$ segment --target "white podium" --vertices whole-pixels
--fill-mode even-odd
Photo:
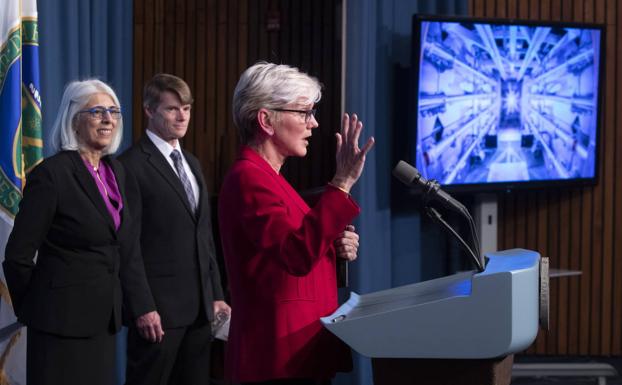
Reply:
[[[486,254],[487,262],[485,270],[480,273],[474,271],[461,273],[441,278],[363,295],[352,293],[350,299],[330,315],[321,319],[324,326],[359,353],[374,358],[417,359],[439,359],[455,362],[464,360],[468,363],[488,358],[500,363],[505,357],[528,347],[535,340],[538,330],[541,299],[540,256],[537,252],[521,249],[514,249]],[[542,278],[548,284],[548,275]]]

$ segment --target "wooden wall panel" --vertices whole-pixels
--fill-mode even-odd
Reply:
[[[473,16],[541,20],[602,23],[606,25],[606,39],[603,44],[606,54],[602,95],[605,108],[601,120],[599,182],[596,186],[568,189],[555,188],[539,191],[520,191],[499,194],[499,226],[498,241],[500,249],[519,247],[532,248],[549,257],[553,268],[581,270],[583,274],[573,277],[551,278],[551,331],[541,331],[535,343],[528,349],[527,353],[555,355],[594,355],[609,356],[622,354],[622,246],[622,167],[615,167],[622,163],[622,130],[616,128],[622,126],[622,77],[619,73],[622,61],[622,13],[618,11],[619,2],[614,0],[470,0],[469,9]]]
[[[237,134],[231,118],[231,100],[233,91],[241,72],[250,65],[261,60],[293,65],[318,78],[325,86],[317,117],[321,127],[315,130],[307,158],[289,160],[283,169],[284,174],[296,188],[305,189],[322,185],[334,174],[335,133],[339,126],[340,68],[339,12],[342,0],[301,1],[297,0],[134,0],[134,75],[133,132],[135,140],[142,135],[145,123],[142,108],[142,86],[156,73],[167,72],[182,77],[189,85],[195,98],[189,131],[182,145],[196,155],[203,165],[210,193],[217,193],[226,172],[234,159],[238,146]]]

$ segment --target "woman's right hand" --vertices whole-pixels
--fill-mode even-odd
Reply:
[[[353,114],[351,118],[345,113],[342,120],[342,125],[340,133],[336,133],[337,144],[336,153],[336,172],[331,182],[335,186],[348,192],[360,177],[365,163],[366,154],[374,146],[374,138],[370,137],[362,148],[359,148],[358,143],[359,138],[363,125],[358,119],[357,115]]]

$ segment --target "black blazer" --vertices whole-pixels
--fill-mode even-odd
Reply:
[[[198,159],[186,151],[182,151],[198,183],[200,194],[196,216],[192,212],[180,180],[162,154],[147,136],[144,136],[118,158],[128,171],[128,180],[133,180],[139,188],[132,188],[139,194],[128,194],[132,207],[138,208],[134,213],[141,223],[140,238],[141,252],[149,285],[164,328],[170,328],[187,326],[196,321],[200,311],[204,312],[205,320],[213,320],[213,300],[223,300],[223,295],[213,239],[209,200],[205,182]]]
[[[94,180],[77,151],[63,151],[43,161],[29,174],[12,232],[7,242],[3,267],[15,312],[20,322],[38,330],[65,336],[84,337],[119,330],[121,323],[122,297],[122,281],[128,305],[145,312],[155,308],[153,303],[149,303],[148,288],[132,231],[130,209],[127,203],[125,173],[120,163],[108,157],[101,159],[111,165],[117,181],[124,205],[121,215],[122,223],[117,232]]]

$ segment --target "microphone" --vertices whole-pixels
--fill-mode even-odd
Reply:
[[[409,186],[417,186],[422,188],[424,195],[423,199],[426,204],[426,210],[429,216],[435,221],[440,224],[456,238],[460,244],[471,256],[480,273],[485,269],[485,261],[480,251],[478,238],[474,221],[466,207],[461,203],[442,190],[438,182],[434,180],[428,180],[423,177],[416,168],[404,161],[399,161],[392,173],[392,174],[403,183]],[[467,220],[469,224],[472,246],[469,246],[464,240],[441,216],[439,212],[426,203],[430,201],[435,201],[446,207],[447,209],[455,211],[462,215]]]
[[[395,177],[403,183],[409,186],[417,186],[423,188],[424,199],[429,201],[432,200],[436,201],[447,208],[463,214],[467,212],[466,208],[458,201],[441,189],[437,181],[433,180],[428,180],[423,177],[416,168],[404,161],[399,161],[392,173]]]

